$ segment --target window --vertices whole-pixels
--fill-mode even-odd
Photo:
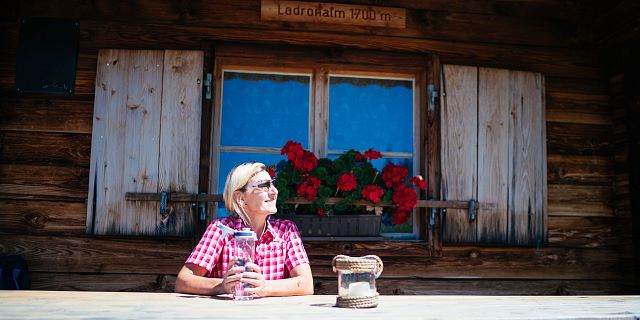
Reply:
[[[289,139],[300,142],[304,148],[314,151],[318,157],[335,157],[350,149],[363,151],[372,148],[381,151],[385,157],[372,163],[381,170],[389,161],[406,166],[412,175],[420,172],[419,159],[420,153],[416,137],[419,131],[419,111],[416,93],[420,69],[414,67],[412,72],[392,72],[389,68],[349,63],[328,66],[322,61],[292,62],[290,67],[285,58],[274,64],[281,67],[266,66],[257,63],[258,59],[246,64],[237,64],[235,58],[219,58],[216,63],[216,77],[217,91],[215,129],[213,139],[212,174],[212,190],[222,194],[227,173],[236,164],[245,161],[258,161],[268,164],[276,164],[285,158],[280,154],[280,150]],[[417,235],[418,229],[414,219],[404,225],[394,226],[382,226],[382,233],[397,233]],[[228,215],[223,206],[219,204],[216,209],[218,217]]]

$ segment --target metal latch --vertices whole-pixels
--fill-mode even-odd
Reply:
[[[207,73],[206,76],[204,83],[205,89],[206,87],[205,96],[206,100],[211,100],[212,96],[212,75],[211,73]]]
[[[469,206],[468,213],[470,222],[471,222],[475,221],[477,214],[477,203],[474,199],[470,199],[472,200],[469,200]]]
[[[435,85],[431,84],[429,84],[427,88],[429,100],[428,101],[428,111],[432,113],[435,109],[435,104],[438,97],[438,92],[436,89]]]

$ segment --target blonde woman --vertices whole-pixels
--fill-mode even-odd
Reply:
[[[213,295],[233,293],[234,287],[238,281],[249,284],[245,291],[257,297],[274,296],[308,295],[313,294],[313,279],[307,255],[297,228],[292,221],[268,218],[277,211],[276,204],[278,191],[264,164],[255,162],[239,164],[229,172],[226,181],[223,196],[226,208],[233,215],[213,221],[208,227],[199,243],[193,251],[178,274],[175,291],[183,293]],[[217,225],[218,221],[222,224],[235,230],[249,227],[256,233],[257,239],[255,251],[255,261],[246,265],[250,271],[246,271],[244,266],[235,266],[235,261],[232,256],[233,235],[223,236],[223,232]]]

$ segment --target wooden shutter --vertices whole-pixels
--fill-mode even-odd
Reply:
[[[197,193],[200,143],[201,85],[203,62],[203,53],[199,51],[145,50],[100,50],[98,58],[91,157],[87,225],[88,233],[104,235],[188,235],[194,230],[195,220],[189,203],[174,203],[172,213],[164,218],[160,215],[158,202],[125,200],[124,193],[129,192],[182,192]]]
[[[542,76],[538,73],[465,66],[445,65],[443,69],[442,128],[442,182],[441,191],[443,200],[468,200],[473,199],[486,204],[494,204],[492,209],[480,208],[475,220],[470,219],[468,210],[449,209],[443,219],[443,242],[495,243],[521,245],[541,245],[546,237],[545,232],[546,201],[545,188],[546,161],[544,115],[544,84]]]

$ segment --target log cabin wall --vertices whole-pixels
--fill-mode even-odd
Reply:
[[[424,242],[368,242],[306,241],[316,282],[316,293],[336,294],[336,279],[329,263],[335,254],[361,255],[378,254],[386,265],[377,287],[382,294],[609,294],[631,292],[627,285],[635,273],[624,263],[633,260],[628,250],[631,228],[617,229],[629,221],[614,211],[615,188],[613,111],[608,91],[609,78],[594,49],[592,24],[596,10],[589,2],[561,1],[384,1],[334,1],[347,3],[407,8],[407,27],[403,29],[371,28],[343,25],[260,21],[260,0],[244,1],[57,1],[37,1],[7,3],[2,13],[2,51],[0,61],[0,141],[0,254],[19,254],[28,259],[34,290],[172,291],[176,273],[193,247],[193,238],[135,238],[87,236],[85,232],[97,50],[108,48],[143,49],[201,49],[210,41],[231,41],[251,43],[354,48],[436,54],[442,63],[484,66],[539,72],[546,76],[546,99],[548,216],[548,246],[539,248],[444,245],[441,257],[430,257]],[[81,28],[74,95],[17,94],[14,85],[17,47],[21,17],[46,17],[78,19]]]

